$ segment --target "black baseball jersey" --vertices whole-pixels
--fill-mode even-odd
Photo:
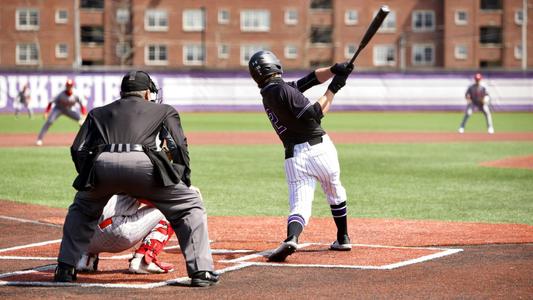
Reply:
[[[307,76],[297,81],[290,82],[286,82],[279,78],[272,79],[266,86],[261,89],[261,94],[263,98],[263,105],[266,113],[272,125],[285,147],[305,142],[313,138],[323,136],[325,132],[320,125],[323,113],[319,103],[312,104],[302,93],[312,86],[318,83],[313,72],[313,76]]]

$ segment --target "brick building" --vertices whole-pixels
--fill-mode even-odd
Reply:
[[[245,67],[251,54],[260,49],[271,49],[282,59],[285,69],[306,69],[348,59],[352,55],[378,8],[377,2],[369,0],[301,0],[283,1],[261,0],[250,1],[242,0],[45,0],[3,0],[0,15],[0,69],[26,69],[119,68],[133,65],[158,70],[194,69],[235,70]],[[451,69],[455,70],[484,68],[519,70],[522,65],[522,45],[523,0],[474,0],[470,1],[450,0],[382,0],[392,10],[380,30],[357,60],[358,68],[385,70]],[[527,68],[533,68],[533,23],[528,12],[527,33]]]

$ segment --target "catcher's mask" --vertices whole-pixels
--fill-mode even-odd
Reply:
[[[274,74],[282,74],[283,72],[280,60],[271,52],[262,50],[257,52],[250,58],[248,66],[250,74],[254,80],[260,87],[264,85],[269,78]]]
[[[161,104],[162,100],[159,90],[147,72],[143,71],[130,71],[123,77],[121,85],[121,92],[124,93],[130,92],[137,91],[149,90],[152,94],[156,95],[149,101],[153,101]]]

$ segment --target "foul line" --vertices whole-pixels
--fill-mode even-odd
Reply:
[[[2,252],[6,252],[10,251],[15,250],[40,246],[52,244],[61,242],[61,239],[57,239],[59,240],[53,240],[36,243],[29,244],[18,246],[16,246],[8,248],[0,249],[0,253]]]
[[[60,228],[64,226],[62,225],[54,224],[52,223],[48,223],[32,220],[18,218],[6,216],[0,216],[0,219],[3,219],[11,221],[15,221],[23,223],[29,223],[33,224],[50,226],[54,227],[58,227]]]

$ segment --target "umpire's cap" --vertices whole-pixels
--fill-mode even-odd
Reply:
[[[249,63],[249,71],[252,77],[255,81],[260,87],[265,84],[266,80],[274,74],[283,74],[281,63],[277,57],[271,52],[262,50],[257,52],[250,58]]]
[[[121,87],[121,92],[128,92],[148,90],[153,93],[157,93],[158,90],[155,84],[147,73],[143,71],[131,71],[125,75],[122,80]]]

